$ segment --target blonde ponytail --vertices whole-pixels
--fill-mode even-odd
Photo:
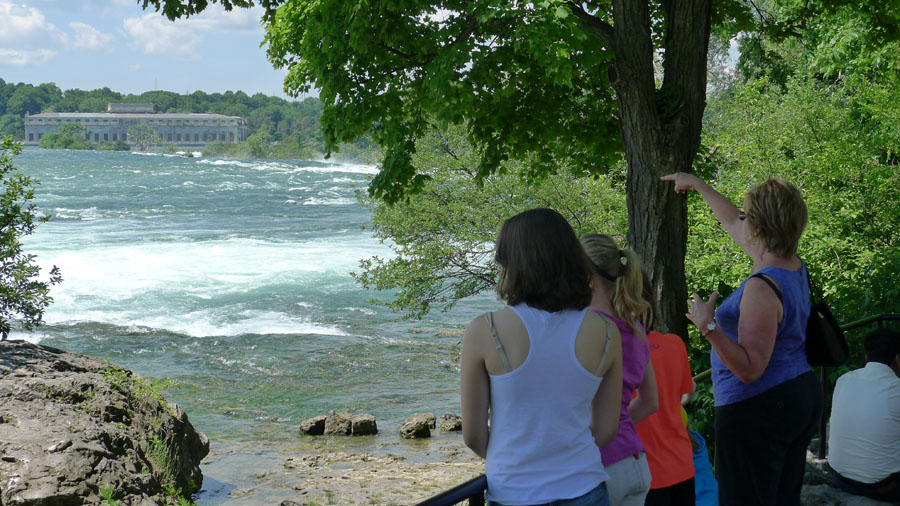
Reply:
[[[580,241],[586,252],[593,263],[600,277],[613,284],[613,292],[612,305],[617,317],[624,321],[636,335],[641,334],[638,323],[647,319],[650,308],[650,304],[642,297],[643,283],[643,276],[639,257],[632,250],[620,250],[612,237],[604,234],[591,234],[581,237]]]

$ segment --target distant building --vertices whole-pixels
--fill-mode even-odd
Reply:
[[[37,145],[43,135],[55,132],[65,123],[77,123],[85,128],[88,140],[95,142],[108,141],[123,141],[131,143],[129,128],[136,128],[141,124],[145,124],[152,128],[159,136],[162,144],[173,144],[181,146],[201,146],[209,143],[246,141],[247,131],[245,122],[241,117],[216,114],[194,113],[153,113],[153,104],[120,103],[108,105],[108,111],[104,113],[43,113],[25,116],[25,145]]]

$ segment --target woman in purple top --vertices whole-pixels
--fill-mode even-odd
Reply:
[[[807,207],[798,189],[783,179],[770,179],[749,189],[744,197],[743,212],[701,179],[685,172],[662,177],[674,183],[676,192],[698,191],[729,235],[754,262],[749,277],[714,311],[717,293],[713,292],[707,302],[694,293],[687,315],[711,344],[712,379],[716,409],[715,469],[719,485],[719,499],[722,506],[799,506],[807,448],[822,410],[821,388],[805,356],[805,329],[810,310],[809,291],[805,266],[796,253],[799,241],[807,223]]]
[[[651,477],[643,446],[637,434],[635,425],[658,409],[657,387],[645,331],[639,322],[650,309],[650,305],[642,296],[642,274],[639,259],[633,251],[619,249],[614,239],[608,235],[592,234],[581,237],[580,241],[592,262],[595,270],[591,280],[592,296],[591,309],[613,320],[621,332],[623,376],[623,392],[618,431],[615,440],[600,448],[603,465],[609,475],[608,489],[611,506],[642,506],[651,484]]]

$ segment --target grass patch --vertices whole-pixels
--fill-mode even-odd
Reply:
[[[105,506],[120,506],[120,503],[116,500],[115,496],[117,495],[115,490],[112,486],[107,484],[100,487],[99,493],[104,502]]]

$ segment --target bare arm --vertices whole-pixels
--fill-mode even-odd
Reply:
[[[691,174],[681,172],[660,177],[663,180],[675,182],[674,188],[676,192],[683,193],[691,189],[695,190],[700,194],[710,207],[717,219],[729,235],[744,252],[754,257],[755,249],[748,240],[748,236],[744,231],[745,224],[739,218],[739,210],[732,202],[718,192],[703,180]]]
[[[636,395],[631,401],[628,408],[628,413],[635,425],[657,411],[659,407],[658,390],[655,374],[653,367],[652,362],[648,361],[642,383],[636,389]]]
[[[758,379],[766,369],[772,354],[782,307],[774,292],[762,280],[750,279],[745,286],[740,305],[740,318],[738,326],[738,342],[732,341],[720,328],[707,332],[706,337],[722,360],[726,367],[744,383],[750,383]],[[701,329],[705,329],[706,324],[713,321],[713,310],[717,293],[713,292],[708,303],[704,301],[695,293],[688,318]]]
[[[461,401],[463,428],[463,436],[465,444],[479,456],[485,459],[489,439],[488,416],[489,418],[490,388],[489,377],[484,365],[484,344],[489,338],[487,324],[480,316],[470,323],[464,335],[461,357]]]
[[[613,332],[610,336],[612,340],[610,344],[607,361],[608,365],[603,374],[603,379],[592,401],[591,408],[591,430],[597,446],[603,446],[615,439],[617,434],[622,392],[622,362],[621,337],[617,328],[612,326]]]
[[[683,394],[681,398],[681,406],[687,406],[692,400],[696,394],[697,383],[692,380],[692,390],[688,393]]]

